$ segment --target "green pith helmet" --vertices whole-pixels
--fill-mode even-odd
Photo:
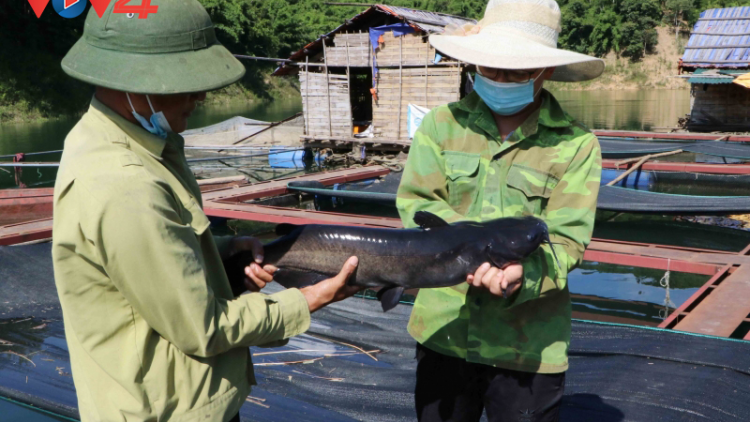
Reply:
[[[83,35],[62,60],[62,68],[68,75],[94,85],[132,93],[147,94],[171,94],[201,92],[222,88],[239,80],[245,73],[245,68],[230,52],[217,41],[213,25],[207,12],[197,0],[152,0],[152,5],[158,6],[158,12],[142,20],[136,15],[125,13],[113,13],[114,5],[118,2],[112,1],[100,19],[92,6],[86,19]]]

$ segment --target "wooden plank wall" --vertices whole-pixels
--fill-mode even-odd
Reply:
[[[429,108],[460,100],[461,76],[461,68],[457,66],[453,67],[444,66],[434,67],[411,67],[401,69],[403,85],[399,86],[399,68],[380,69],[378,85],[378,101],[373,101],[373,122],[375,136],[381,138],[408,140],[407,120],[409,103]],[[401,115],[399,120],[399,110]]]
[[[309,72],[309,82],[304,68],[299,75],[304,117],[307,124],[308,136],[315,136],[351,137],[351,131],[352,119],[348,77],[344,75],[330,74],[327,79],[325,73]],[[329,120],[329,109],[333,119]]]
[[[371,51],[369,37],[369,32],[359,32],[357,33],[340,33],[335,35],[334,40],[334,47],[327,47],[328,66],[355,67],[371,67]],[[347,53],[348,51],[349,57],[347,63]]]
[[[730,131],[742,130],[742,128],[750,129],[750,90],[734,84],[707,85],[706,91],[703,84],[696,84],[693,90],[693,102],[689,126],[698,130],[702,126],[709,130],[719,130],[723,127]]]
[[[399,66],[401,56],[403,66],[422,66],[433,63],[435,56],[435,49],[431,47],[429,43],[425,41],[421,35],[415,34],[409,34],[399,37],[395,37],[392,32],[388,32],[383,35],[383,42],[376,51],[375,55],[378,67]]]

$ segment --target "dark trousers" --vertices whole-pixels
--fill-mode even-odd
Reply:
[[[236,415],[231,419],[227,422],[240,422],[240,415],[239,413]]]
[[[559,418],[559,409],[564,390],[565,374],[539,374],[501,369],[481,364],[469,363],[462,359],[446,356],[418,344],[417,351],[417,383],[415,393],[416,410],[419,422],[478,422],[485,408],[489,422],[557,422]]]

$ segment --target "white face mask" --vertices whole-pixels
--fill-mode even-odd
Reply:
[[[131,108],[133,115],[145,130],[165,140],[168,134],[168,133],[173,131],[167,119],[161,111],[157,113],[155,111],[148,95],[146,95],[147,100],[152,112],[150,119],[150,121],[135,111],[128,93],[126,93],[127,98]]]

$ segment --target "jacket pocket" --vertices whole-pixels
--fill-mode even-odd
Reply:
[[[514,164],[509,171],[506,183],[510,188],[506,196],[507,206],[512,206],[522,212],[515,214],[530,215],[528,214],[539,216],[549,197],[559,182],[558,178],[551,174],[531,167]]]
[[[474,154],[455,151],[443,151],[443,155],[445,159],[446,176],[448,181],[449,204],[459,212],[466,215],[471,213],[470,211],[478,196],[478,188],[480,176],[480,154]]]

